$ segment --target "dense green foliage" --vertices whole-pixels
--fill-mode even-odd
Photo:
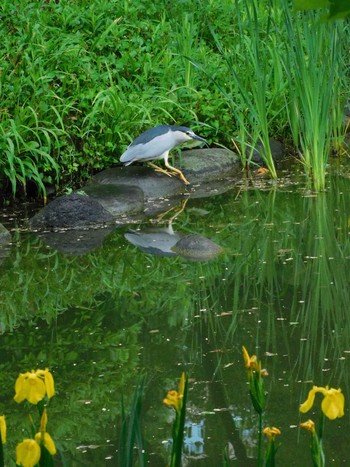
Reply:
[[[9,188],[15,194],[31,180],[44,192],[46,184],[51,183],[62,189],[66,186],[76,186],[94,172],[117,163],[127,144],[142,130],[160,123],[178,123],[192,126],[208,139],[232,147],[232,137],[241,149],[242,160],[246,159],[246,149],[260,140],[265,147],[267,163],[272,176],[276,176],[269,152],[268,137],[278,135],[290,138],[288,74],[284,74],[283,61],[290,52],[283,7],[296,19],[291,6],[280,2],[248,2],[244,0],[169,2],[163,0],[157,3],[108,0],[97,1],[75,0],[45,1],[4,0],[0,6],[1,27],[0,32],[1,55],[0,88],[2,103],[0,115],[0,189]],[[339,22],[340,35],[337,50],[341,61],[350,37],[345,30],[346,24]],[[341,92],[341,103],[346,99],[345,90],[349,87],[344,83],[334,91]],[[310,17],[309,24],[318,21]],[[332,90],[332,82],[326,84]]]

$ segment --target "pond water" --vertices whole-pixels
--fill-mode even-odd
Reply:
[[[33,408],[13,401],[13,386],[18,374],[32,369],[49,367],[54,375],[57,393],[50,403],[48,429],[58,446],[57,465],[80,466],[117,466],[120,434],[121,394],[128,408],[141,373],[147,375],[141,422],[149,466],[165,466],[169,458],[173,411],[161,403],[167,391],[176,388],[182,371],[189,374],[188,406],[184,452],[186,466],[221,466],[225,446],[229,443],[233,466],[256,466],[257,436],[257,419],[250,401],[242,355],[242,344],[252,353],[257,353],[269,375],[266,379],[267,403],[264,426],[277,426],[281,431],[277,466],[311,466],[309,433],[299,427],[299,423],[309,418],[318,421],[321,395],[308,415],[299,414],[298,408],[313,385],[342,388],[346,399],[345,417],[332,421],[326,420],[324,447],[329,466],[350,465],[349,439],[350,339],[349,301],[350,295],[350,181],[346,176],[334,174],[329,179],[327,191],[316,196],[306,190],[301,176],[294,183],[286,176],[277,186],[267,181],[246,182],[223,194],[209,198],[191,199],[172,222],[169,233],[201,235],[221,246],[224,253],[210,260],[194,261],[180,255],[160,256],[160,249],[143,250],[126,239],[129,229],[142,230],[151,226],[169,230],[170,213],[158,224],[153,220],[141,225],[118,226],[106,235],[101,245],[84,254],[75,255],[57,251],[47,239],[25,230],[25,216],[30,217],[36,208],[29,205],[17,210],[3,208],[0,220],[12,233],[12,242],[3,248],[0,255],[1,411],[7,416],[8,430],[7,454],[9,466],[17,443],[26,436],[27,416]]]

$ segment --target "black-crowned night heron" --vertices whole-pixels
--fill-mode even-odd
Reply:
[[[189,185],[188,181],[180,170],[170,165],[168,161],[169,151],[175,147],[189,140],[197,140],[206,142],[205,139],[195,134],[190,128],[182,126],[166,125],[160,125],[146,131],[139,136],[129,145],[127,149],[122,155],[120,160],[125,165],[129,165],[137,161],[144,162],[148,162],[151,167],[158,171],[166,174],[170,176],[178,174],[185,183]],[[164,159],[165,165],[171,172],[160,168],[154,164],[150,163],[151,160],[159,160]]]

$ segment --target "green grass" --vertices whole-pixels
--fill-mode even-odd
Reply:
[[[349,26],[343,21],[322,25],[313,16],[295,13],[291,6],[274,0],[260,2],[243,0],[216,2],[191,1],[170,4],[164,0],[155,4],[112,1],[63,0],[59,2],[5,0],[0,4],[1,30],[0,92],[2,104],[0,114],[0,191],[15,195],[25,191],[27,183],[32,181],[43,194],[48,184],[54,184],[59,191],[80,185],[95,172],[118,163],[120,155],[130,141],[146,128],[161,123],[174,123],[192,126],[207,139],[233,149],[239,147],[243,163],[247,165],[257,142],[264,148],[263,156],[273,178],[278,175],[270,152],[269,137],[277,137],[292,141],[306,168],[306,174],[314,181],[325,166],[331,144],[341,153],[343,146],[342,110],[349,93],[349,82],[344,71],[349,65],[349,57],[345,52],[350,46]],[[332,50],[332,75],[315,75],[308,67],[308,55],[318,50],[321,55],[324,44]],[[306,133],[313,134],[316,126],[318,133],[317,152]],[[300,118],[293,113],[297,99]],[[329,118],[326,131],[324,122]]]
[[[334,147],[338,152],[341,146],[342,124],[343,117],[339,108],[345,71],[342,65],[342,30],[337,23],[320,22],[319,17],[312,13],[300,15],[299,20],[293,22],[286,7],[286,22],[289,41],[289,49],[284,62],[289,87],[288,118],[292,132],[294,145],[298,150],[307,175],[316,191],[325,189],[325,184],[327,164],[331,149],[333,134],[336,139]]]

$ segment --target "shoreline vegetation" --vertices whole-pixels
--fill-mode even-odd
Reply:
[[[2,57],[0,71],[0,85],[2,101],[0,116],[0,191],[7,200],[30,193],[45,197],[49,185],[58,194],[79,186],[95,173],[119,163],[119,157],[131,141],[144,130],[161,123],[189,125],[213,145],[219,144],[239,152],[243,167],[247,167],[257,143],[264,148],[264,162],[272,178],[279,177],[269,147],[269,138],[281,139],[302,163],[311,189],[324,190],[328,158],[331,153],[340,157],[347,154],[345,108],[349,98],[349,25],[347,21],[323,21],[324,10],[297,12],[288,0],[225,0],[218,2],[195,0],[171,3],[161,1],[156,4],[112,1],[46,1],[4,0],[0,6]]]

